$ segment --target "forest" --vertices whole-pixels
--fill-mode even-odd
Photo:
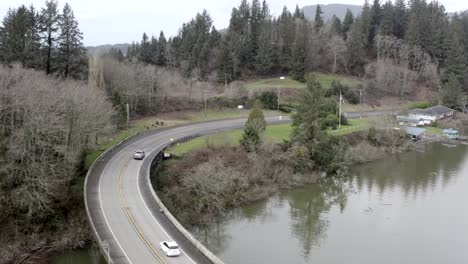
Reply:
[[[266,1],[242,0],[239,6],[233,8],[228,29],[216,29],[208,12],[204,10],[182,25],[176,36],[165,36],[163,31],[154,37],[144,33],[142,39],[130,45],[127,51],[113,50],[105,54],[88,54],[83,42],[83,36],[71,6],[66,3],[61,10],[57,1],[47,0],[42,8],[22,6],[10,8],[0,25],[0,193],[0,263],[20,258],[26,253],[49,244],[55,250],[79,247],[90,241],[82,200],[83,163],[85,155],[96,147],[101,138],[128,126],[127,107],[131,119],[160,113],[188,109],[201,109],[210,102],[219,107],[243,104],[252,98],[223,93],[223,86],[245,80],[286,75],[303,83],[310,72],[318,72],[347,75],[364,81],[359,89],[375,97],[392,96],[404,98],[424,88],[437,94],[437,101],[457,109],[463,109],[463,94],[468,93],[468,13],[458,13],[449,16],[442,4],[436,1],[420,0],[364,3],[362,13],[356,18],[349,10],[342,21],[337,17],[325,22],[319,5],[314,19],[306,19],[302,10],[297,6],[294,12],[284,8],[280,15],[274,17]],[[156,33],[162,25],[155,25]]]

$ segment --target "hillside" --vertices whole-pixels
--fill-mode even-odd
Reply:
[[[333,15],[335,15],[342,20],[345,17],[347,9],[351,10],[355,17],[356,16],[360,14],[362,9],[362,6],[358,5],[336,4],[330,4],[326,5],[320,5],[320,8],[321,6],[323,12],[323,16],[325,20],[326,21],[332,18]],[[306,6],[302,8],[307,19],[314,19],[317,6],[318,5],[309,5],[311,6]]]
[[[116,49],[120,49],[124,55],[127,53],[127,50],[130,45],[131,44],[124,43],[122,44],[111,44],[95,46],[90,46],[86,48],[89,54],[93,54],[97,55],[106,53],[107,52],[112,48]]]

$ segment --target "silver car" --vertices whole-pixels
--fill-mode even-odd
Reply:
[[[137,160],[143,160],[145,156],[145,152],[143,151],[136,151],[134,155],[134,159]]]

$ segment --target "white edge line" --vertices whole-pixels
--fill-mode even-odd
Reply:
[[[118,245],[121,250],[129,262],[133,264],[133,263],[130,259],[126,253],[123,249],[112,229],[107,219],[105,211],[103,207],[102,207],[101,190],[101,183],[103,178],[102,176],[109,165],[117,156],[118,155],[114,155],[111,160],[107,163],[103,170],[99,181],[98,188],[99,201],[101,205],[100,207],[102,212],[103,212],[104,219],[111,233]],[[122,151],[127,148],[127,147],[122,150]]]
[[[141,190],[139,185],[140,171],[142,163],[138,164],[140,165],[137,174],[137,182],[136,180],[138,190],[140,197],[142,200],[145,207],[150,214],[153,219],[157,224],[170,240],[174,241],[174,240],[165,230],[157,220],[154,215],[149,208],[146,203],[142,195]],[[181,249],[181,252],[185,254],[191,262],[196,264],[198,262],[196,262],[186,253]],[[151,151],[148,156],[149,156],[158,149],[155,149]],[[150,165],[148,168],[148,174],[151,166],[151,164],[150,163]],[[164,146],[163,144],[162,147]]]

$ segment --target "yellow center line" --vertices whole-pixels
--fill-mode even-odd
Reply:
[[[125,162],[125,163],[120,172],[118,180],[118,187],[119,197],[121,202],[122,208],[129,222],[135,230],[140,238],[146,245],[158,262],[162,264],[166,264],[166,263],[162,257],[158,254],[158,252],[148,240],[138,226],[137,226],[135,221],[128,210],[125,200],[122,193],[122,178],[124,170],[127,168],[129,163],[130,159]]]

